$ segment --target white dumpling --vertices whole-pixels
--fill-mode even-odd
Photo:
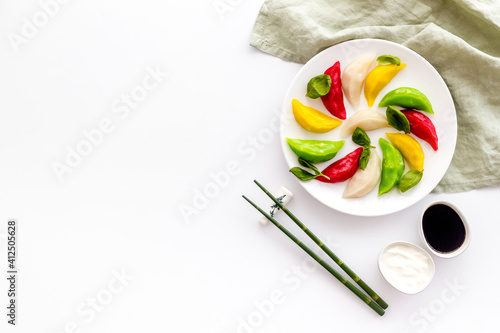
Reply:
[[[343,193],[343,198],[358,198],[364,196],[375,188],[379,181],[381,176],[381,160],[375,149],[371,147],[370,157],[366,167],[364,170],[358,169],[354,175],[349,181]]]
[[[361,128],[365,131],[369,131],[385,127],[389,127],[386,116],[378,111],[371,109],[363,109],[357,111],[344,122],[341,127],[341,137],[345,137],[352,134],[357,127]]]
[[[342,83],[342,88],[347,99],[354,109],[357,109],[359,105],[361,92],[363,85],[369,69],[371,65],[375,59],[375,55],[369,54],[357,58],[350,62],[347,66],[343,71],[341,79]]]

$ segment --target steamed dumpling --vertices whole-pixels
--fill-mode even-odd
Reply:
[[[375,130],[376,129],[385,127],[389,127],[386,116],[378,111],[371,109],[363,109],[356,112],[344,122],[341,128],[341,137],[345,137],[352,134],[357,127],[361,128],[365,131]]]
[[[371,147],[370,157],[367,164],[366,168],[364,170],[358,169],[354,175],[349,181],[343,193],[343,198],[357,198],[361,197],[365,195],[374,189],[379,181],[381,176],[381,160],[375,149]]]
[[[357,109],[359,105],[361,92],[366,77],[369,69],[371,65],[375,59],[375,55],[369,54],[357,58],[350,62],[347,66],[343,71],[341,79],[342,83],[342,88],[347,99],[354,109]]]

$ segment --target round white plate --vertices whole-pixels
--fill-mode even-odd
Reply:
[[[418,185],[403,194],[396,188],[378,197],[378,185],[368,194],[361,198],[351,199],[343,199],[342,194],[348,181],[342,183],[330,184],[314,180],[304,182],[297,179],[306,190],[319,201],[336,210],[349,214],[361,216],[378,216],[393,213],[409,207],[430,193],[443,177],[450,163],[454,153],[457,134],[457,118],[452,97],[444,81],[436,70],[422,57],[413,51],[399,44],[383,40],[371,39],[360,39],[340,43],[321,52],[304,65],[295,77],[286,92],[282,108],[280,137],[285,158],[289,167],[299,166],[297,157],[288,146],[285,138],[324,140],[345,140],[345,145],[332,160],[316,165],[321,170],[359,147],[353,143],[350,136],[344,138],[340,137],[341,125],[330,132],[319,134],[306,131],[294,119],[291,102],[294,98],[331,116],[320,99],[311,99],[305,96],[308,81],[313,77],[322,73],[337,61],[341,61],[341,72],[351,61],[360,56],[371,53],[377,56],[388,54],[399,57],[407,66],[380,92],[372,108],[385,114],[385,108],[376,107],[382,97],[388,92],[399,87],[413,87],[424,93],[429,99],[436,114],[425,113],[435,125],[439,141],[439,151],[434,151],[428,143],[414,136],[423,148],[425,156],[423,178]],[[367,132],[380,157],[383,156],[377,140],[381,137],[387,139],[385,132],[398,132],[391,127]],[[344,96],[344,101],[348,119],[355,111]],[[367,103],[362,90],[359,109],[368,108]]]

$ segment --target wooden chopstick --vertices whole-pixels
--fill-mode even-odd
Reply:
[[[363,301],[367,304],[376,312],[381,316],[386,312],[381,308],[357,288],[353,284],[347,280],[339,273],[314,252],[310,249],[291,233],[287,229],[281,225],[272,217],[268,213],[264,211],[245,196],[243,194],[243,198],[247,201],[270,221],[287,236],[307,253],[330,273],[355,294]]]
[[[381,298],[361,279],[337,256],[314,234],[296,217],[280,202],[262,185],[258,181],[254,180],[255,183],[273,200],[275,204],[293,220],[315,243],[340,267],[375,301],[384,309],[388,308],[388,304]]]

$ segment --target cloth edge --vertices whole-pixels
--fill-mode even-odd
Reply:
[[[291,51],[271,44],[264,36],[263,33],[265,30],[269,16],[269,10],[268,6],[273,3],[271,2],[265,1],[261,8],[257,17],[254,24],[250,38],[250,45],[258,49],[263,52],[282,59],[288,61],[304,64],[308,61],[307,57],[302,57]]]
[[[490,187],[500,186],[500,178],[494,178],[492,179],[484,179],[476,181],[470,182],[465,182],[454,184],[438,184],[432,191],[432,193],[454,193],[465,192],[478,189]]]

